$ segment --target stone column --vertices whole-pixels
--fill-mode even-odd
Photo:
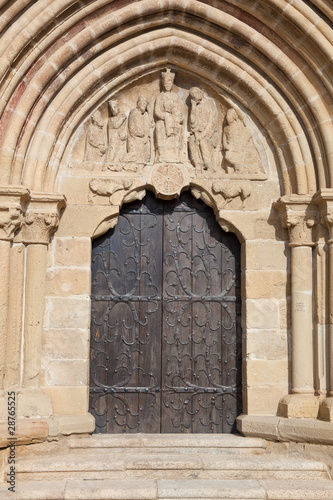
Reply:
[[[4,383],[7,354],[7,338],[10,338],[13,332],[10,329],[10,324],[8,320],[10,313],[8,306],[11,293],[10,286],[10,272],[11,246],[15,232],[21,225],[21,215],[24,209],[25,204],[29,198],[29,193],[26,188],[9,186],[0,188],[0,388],[4,388]]]
[[[320,206],[322,218],[322,222],[328,229],[328,238],[327,242],[328,248],[328,295],[327,309],[328,313],[326,321],[328,337],[328,364],[327,371],[328,375],[327,379],[328,385],[328,392],[327,397],[321,401],[320,408],[320,418],[327,421],[333,421],[333,189],[322,189],[315,196],[314,201]]]
[[[41,365],[42,332],[43,324],[45,289],[46,271],[47,249],[51,236],[57,229],[59,222],[60,209],[66,205],[63,196],[34,193],[27,213],[25,217],[22,232],[22,241],[27,246],[26,251],[25,305],[24,320],[24,359],[22,383],[23,387],[38,387]]]
[[[291,259],[291,358],[292,364],[291,393],[280,400],[279,411],[282,416],[293,418],[314,418],[318,417],[319,404],[318,397],[314,396],[314,382],[313,301],[313,248],[315,244],[313,233],[313,226],[319,221],[315,206],[311,205],[312,197],[303,196],[282,197],[276,205],[280,212],[284,227],[288,228],[290,243],[289,243]]]

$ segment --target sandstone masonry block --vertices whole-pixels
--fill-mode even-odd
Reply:
[[[86,414],[88,409],[89,395],[89,387],[85,386],[81,387],[61,386],[55,386],[51,387],[44,387],[43,389],[51,401],[54,414],[65,415],[77,415]]]
[[[85,294],[90,294],[90,278],[91,272],[87,269],[58,268],[48,269],[46,283],[46,295],[53,296],[65,296]]]
[[[290,297],[286,299],[282,299],[279,301],[280,319],[280,329],[286,329],[291,328],[291,302]]]
[[[252,270],[286,270],[287,266],[287,256],[286,258],[287,248],[285,242],[278,242],[271,240],[260,241],[248,240],[246,243],[246,270]]]
[[[277,299],[285,297],[288,285],[286,272],[282,271],[275,271],[271,270],[267,271],[252,271],[246,271],[244,296],[245,296],[249,299],[272,298],[277,298]]]
[[[90,300],[87,298],[46,298],[45,319],[45,326],[53,328],[74,328],[85,329],[90,327]]]
[[[55,237],[53,242],[54,248],[54,266],[86,266],[90,268],[91,264],[91,239],[88,237],[65,237],[63,238]]]
[[[64,361],[58,360],[52,360],[47,363],[45,378],[46,385],[51,386],[86,386],[89,384],[88,371],[88,360],[68,360]]]
[[[279,305],[277,301],[273,301],[273,299],[259,299],[257,300],[246,300],[246,306],[245,304],[246,314],[246,323],[248,329],[269,329],[280,328]]]
[[[247,379],[247,385],[252,387],[261,388],[280,387],[286,389],[285,385],[288,378],[288,360],[256,360],[246,359]]]
[[[43,355],[50,358],[59,359],[87,359],[89,356],[89,342],[90,334],[89,330],[79,329],[73,329],[69,330],[63,329],[52,329],[50,330],[44,330],[43,335]]]
[[[269,389],[265,388],[256,388],[250,387],[246,389],[247,393],[247,406],[246,413],[253,415],[277,415],[279,399],[287,392],[288,388],[286,387],[270,387]]]
[[[251,359],[272,360],[286,359],[288,354],[288,345],[286,332],[277,332],[274,330],[265,331],[257,330],[248,330],[246,337],[246,356]]]

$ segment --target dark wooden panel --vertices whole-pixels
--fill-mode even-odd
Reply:
[[[114,229],[94,242],[92,264],[91,382],[90,397],[90,410],[96,417],[96,432],[232,432],[235,428],[235,418],[241,411],[241,341],[240,318],[240,246],[235,236],[223,232],[216,221],[213,212],[199,200],[195,200],[189,193],[184,193],[179,200],[163,202],[149,193],[143,202],[135,202],[125,206]]]

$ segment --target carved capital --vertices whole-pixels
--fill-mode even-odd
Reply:
[[[331,244],[333,243],[333,189],[322,189],[318,191],[314,197],[314,202],[319,206],[321,215],[321,222],[328,230],[329,234],[329,238],[328,243]]]
[[[24,243],[29,244],[33,243],[44,244],[48,244],[52,235],[58,227],[59,223],[59,218],[58,214],[49,212],[41,213],[42,212],[34,213],[29,212],[24,219],[23,235],[23,239]]]
[[[29,190],[20,186],[18,187],[0,187],[0,240],[12,241],[15,233],[22,225],[22,214],[25,208],[25,205],[30,198]]]
[[[316,242],[314,231],[314,227],[319,223],[320,219],[319,214],[312,202],[312,196],[300,196],[294,195],[287,197],[287,196],[280,199],[274,204],[274,208],[278,210],[281,218],[282,226],[288,229],[290,241],[289,244],[290,247],[297,246],[315,246]]]
[[[21,226],[21,210],[18,208],[12,208],[6,209],[0,208],[0,240],[5,240],[10,241],[14,238],[14,234],[17,229]]]
[[[304,214],[292,215],[287,214],[286,218],[282,222],[284,227],[288,228],[290,240],[289,246],[314,246],[315,244],[313,233],[313,228],[319,221],[319,217],[316,217],[316,215],[308,216]]]
[[[23,220],[22,235],[22,241],[26,244],[42,244],[46,245],[50,243],[50,238],[57,229],[59,224],[61,209],[65,207],[66,203],[64,197],[60,195],[49,195],[41,193],[34,193],[27,212]]]

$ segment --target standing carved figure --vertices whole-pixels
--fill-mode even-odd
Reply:
[[[215,165],[215,152],[218,145],[217,116],[217,111],[213,100],[206,98],[201,89],[194,87],[190,89],[189,95],[191,100],[190,120],[189,121],[190,129],[189,148],[190,158],[194,166],[202,170],[214,169]]]
[[[222,146],[224,166],[228,174],[229,173],[252,174],[263,172],[260,162],[260,156],[253,140],[251,132],[246,126],[243,119],[234,108],[229,108],[226,115],[226,119],[222,137]]]
[[[183,107],[180,98],[176,93],[172,91],[175,75],[168,69],[161,74],[162,86],[163,90],[156,98],[154,111],[155,121],[155,134],[157,155],[156,162],[166,161],[171,162],[180,162],[180,153],[182,142]]]
[[[127,123],[127,119],[126,115],[120,112],[119,104],[117,100],[112,100],[107,104],[109,104],[110,116],[108,122],[108,149],[106,161],[108,163],[118,163],[123,161],[126,154]]]
[[[146,164],[150,155],[149,144],[150,131],[151,127],[149,114],[148,110],[149,102],[146,98],[140,95],[137,101],[137,107],[129,112],[128,125],[127,148],[128,152],[125,158],[125,162],[134,162],[144,164]]]
[[[85,154],[85,161],[101,161],[101,159],[104,155],[106,151],[106,139],[101,112],[97,111],[91,116],[91,120],[88,128],[86,137]]]

